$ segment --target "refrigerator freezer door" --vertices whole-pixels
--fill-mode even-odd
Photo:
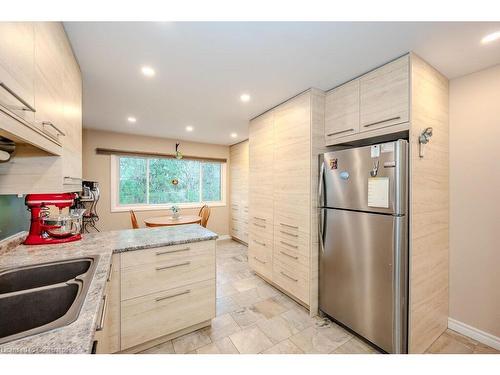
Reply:
[[[323,154],[321,162],[322,179],[321,184],[323,190],[320,194],[320,205],[325,207],[394,214],[406,214],[407,188],[407,143],[404,139],[377,145],[361,147],[331,152]]]
[[[406,288],[406,274],[405,270],[406,255],[406,245],[405,239],[406,218],[394,216],[332,209],[322,209],[323,218],[322,223],[322,247],[320,253],[320,310],[356,332],[387,352],[400,353],[406,351],[406,316],[405,312]]]

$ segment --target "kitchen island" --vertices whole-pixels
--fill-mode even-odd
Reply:
[[[77,319],[68,325],[38,334],[26,337],[0,345],[0,353],[91,353],[95,345],[96,327],[102,324],[106,310],[105,302],[112,263],[116,258],[118,265],[117,271],[118,295],[113,296],[114,301],[118,301],[118,313],[121,305],[136,322],[141,320],[140,307],[150,302],[144,300],[151,296],[164,307],[167,299],[191,293],[195,296],[198,284],[202,283],[204,288],[209,290],[203,297],[213,303],[215,317],[215,246],[216,234],[198,225],[194,224],[184,226],[135,229],[85,234],[82,240],[65,244],[32,246],[20,245],[5,252],[0,257],[0,269],[93,256],[98,256],[98,262],[89,288]],[[196,261],[187,260],[177,264],[171,264],[171,257],[187,256],[203,256],[205,268],[200,267]],[[140,283],[138,277],[146,281],[155,282],[155,276],[165,281],[151,286]],[[182,270],[188,277],[170,274],[171,270]],[[186,288],[183,292],[169,295],[169,291],[180,287]],[[166,311],[160,310],[159,314],[151,318],[157,321],[144,324],[162,323],[157,318]],[[136,346],[137,341],[129,338],[130,344],[126,349]],[[120,345],[120,337],[122,332],[118,332],[118,350],[125,347]],[[204,321],[198,324],[205,323],[210,320],[203,316]],[[150,337],[145,335],[144,340],[149,341]],[[195,273],[196,279],[188,278]],[[124,321],[126,328],[130,321]],[[142,289],[133,286],[143,285]],[[122,319],[119,315],[113,319]],[[124,324],[115,324],[118,328]],[[130,327],[130,333],[135,331]],[[185,278],[186,284],[181,283]],[[161,292],[163,296],[156,296]],[[190,327],[186,326],[184,331]]]

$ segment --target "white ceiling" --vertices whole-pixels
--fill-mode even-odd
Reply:
[[[500,29],[500,23],[389,23],[321,22],[313,23],[287,22],[182,23],[162,22],[66,22],[65,26],[83,73],[84,97],[83,101],[84,127],[220,144],[231,144],[247,138],[248,120],[288,98],[310,87],[327,90],[411,50],[416,52],[449,78],[460,76],[500,63],[500,41],[485,46],[479,42],[484,35]],[[156,77],[146,78],[139,72],[142,65],[149,65],[156,70]],[[238,98],[243,92],[251,94],[251,101],[243,104]],[[134,125],[127,122],[128,115],[136,117],[137,121]],[[191,134],[184,130],[189,124],[194,130]],[[230,137],[231,131],[238,134],[236,140]]]

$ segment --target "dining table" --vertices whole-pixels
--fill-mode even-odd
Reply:
[[[176,218],[170,215],[171,216],[160,216],[144,219],[144,224],[148,227],[171,226],[180,225],[201,223],[201,217],[197,215],[181,215]]]

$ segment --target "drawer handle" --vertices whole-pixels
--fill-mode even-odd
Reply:
[[[267,221],[266,220],[265,218],[257,217],[254,216],[254,219],[263,221]]]
[[[189,261],[185,262],[173,265],[158,267],[156,267],[157,272],[158,271],[173,268],[183,266],[190,265],[191,263],[192,262]]]
[[[262,242],[258,241],[254,239],[253,241],[258,244],[262,246],[266,246],[266,244]]]
[[[295,229],[299,229],[299,227],[297,226],[295,226],[283,223],[280,223],[280,225],[291,228]]]
[[[391,121],[400,119],[401,118],[400,116],[396,116],[396,117],[389,118],[384,120],[378,121],[363,125],[364,127],[368,127],[379,124]]]
[[[112,271],[112,262],[109,267],[107,278],[107,282],[110,282],[111,281]]]
[[[281,275],[282,275],[295,282],[298,282],[298,279],[296,279],[288,275],[282,271],[280,271]]]
[[[257,261],[262,264],[266,264],[267,262],[261,260],[254,256],[253,258]]]
[[[344,130],[343,130],[327,134],[327,136],[331,136],[340,134],[353,131],[355,130],[352,128]]]
[[[180,296],[187,294],[188,294],[192,291],[190,290],[185,290],[185,291],[178,293],[166,296],[160,297],[155,298],[155,301],[158,302],[168,299],[169,299]]]
[[[280,241],[281,244],[288,246],[295,249],[298,249],[298,246],[297,245],[293,245],[283,241]]]
[[[190,249],[191,248],[187,247],[185,248],[184,248],[176,250],[168,250],[156,252],[156,256],[164,255],[165,254],[173,253],[182,252],[190,250]]]
[[[288,257],[292,258],[296,260],[298,260],[298,256],[294,256],[289,254],[282,251],[280,251],[280,253]]]
[[[23,99],[18,95],[3,82],[0,82],[0,86],[18,101],[23,104],[24,108],[20,108],[24,111],[36,112],[36,109],[30,105]]]
[[[266,226],[264,225],[259,224],[255,223],[252,223],[256,226],[262,228],[266,228]]]
[[[239,209],[237,208],[232,207],[234,208],[231,209],[237,211]]]
[[[299,237],[297,234],[290,233],[285,231],[280,230],[280,233],[288,235],[296,238]]]
[[[99,324],[96,328],[96,331],[100,331],[103,330],[104,326],[104,323],[107,310],[107,304],[108,306],[107,299],[107,295],[104,295],[103,298],[103,305],[99,322]]]

